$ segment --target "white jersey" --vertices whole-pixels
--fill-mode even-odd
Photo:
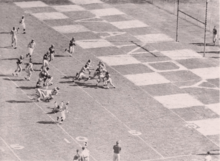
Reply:
[[[209,155],[208,154],[205,158],[205,161],[212,161],[212,157]]]
[[[90,153],[88,149],[85,148],[81,153],[81,157],[83,157],[85,161],[89,161],[89,157]]]

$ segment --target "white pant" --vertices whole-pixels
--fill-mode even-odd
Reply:
[[[113,156],[113,161],[120,161],[120,154],[118,154],[114,153]]]

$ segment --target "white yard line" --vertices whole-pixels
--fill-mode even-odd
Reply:
[[[0,138],[3,142],[13,154],[19,161],[22,161],[20,158],[14,151],[7,143],[1,136]]]

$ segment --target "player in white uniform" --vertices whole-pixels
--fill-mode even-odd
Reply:
[[[34,71],[33,68],[33,64],[31,59],[30,59],[28,64],[26,66],[27,77],[23,77],[27,80],[30,81],[31,76],[33,71]]]
[[[108,89],[110,87],[108,85],[110,84],[113,88],[117,88],[113,85],[112,80],[109,73],[107,71],[106,74],[104,78],[104,87],[105,85]]]
[[[63,123],[63,122],[66,118],[66,113],[67,113],[69,112],[65,109],[62,109],[60,113],[60,116],[57,117],[57,122],[61,124]]]
[[[26,30],[25,19],[24,14],[19,22],[21,25],[23,29],[23,34],[27,33],[26,32]]]
[[[36,44],[34,40],[30,40],[32,41],[28,44],[27,48],[28,46],[28,54],[26,56],[27,58],[28,56],[31,57],[35,48]]]
[[[42,100],[47,101],[49,102],[52,98],[53,99],[54,96],[58,94],[59,88],[57,87],[51,90],[46,89],[42,89],[38,88],[36,92],[37,92],[37,98],[38,96],[37,101],[38,101]]]
[[[13,29],[11,31],[12,39],[11,46],[14,47],[15,50],[17,47],[17,35],[19,28],[16,29],[14,26]]]
[[[81,155],[81,160],[84,161],[89,161],[90,152],[89,151],[86,147],[82,147],[82,151],[80,157]]]

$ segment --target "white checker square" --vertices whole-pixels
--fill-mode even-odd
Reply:
[[[209,79],[220,78],[220,68],[218,67],[211,67],[209,68],[204,68],[192,69],[191,71],[195,74],[199,76],[204,79]]]
[[[144,74],[139,74],[125,75],[125,77],[135,84],[135,85],[140,86],[148,85],[157,84],[169,83],[170,81],[165,78],[161,75],[157,73],[142,73]]]
[[[110,66],[124,65],[133,64],[139,64],[140,62],[138,60],[133,57],[129,55],[116,55],[112,56],[105,56],[97,57],[101,60]]]
[[[220,103],[216,103],[218,104],[213,104],[207,105],[207,107],[217,114],[220,115]]]
[[[62,5],[58,6],[52,6],[54,9],[60,12],[66,12],[77,11],[81,11],[86,10],[82,7],[77,5]]]
[[[94,14],[99,17],[105,16],[120,15],[124,14],[124,13],[114,8],[108,8],[106,9],[101,9],[91,10],[90,12]]]
[[[183,59],[199,58],[202,58],[202,56],[196,52],[192,50],[188,49],[181,49],[183,50],[179,50],[165,51],[161,51],[161,53],[168,57],[169,57],[174,60]]]
[[[77,44],[84,49],[94,48],[98,48],[107,47],[114,46],[113,44],[106,40],[102,39],[93,39],[89,40],[85,40],[77,41]]]
[[[32,1],[30,2],[15,2],[16,5],[22,8],[26,8],[41,7],[45,7],[49,6],[41,1]]]
[[[144,43],[156,43],[160,42],[173,41],[173,39],[168,36],[164,34],[147,34],[145,35],[139,35],[135,36],[136,38]]]
[[[61,33],[75,33],[86,32],[91,31],[85,27],[81,25],[66,25],[64,26],[58,26],[52,27],[53,29]]]
[[[198,126],[197,131],[198,131],[204,135],[206,136],[209,135],[216,135],[220,134],[220,118],[217,118],[213,119],[201,120],[195,121],[191,121],[188,123],[193,123],[197,125]]]
[[[111,24],[120,29],[136,28],[142,27],[146,27],[148,26],[144,23],[138,20],[132,20],[128,21],[124,21],[116,22],[111,22]]]
[[[169,109],[183,108],[195,106],[202,106],[203,104],[199,101],[191,96],[192,95],[186,94],[177,94],[173,95],[170,95],[154,97],[154,98],[162,104]]]
[[[82,5],[89,4],[100,3],[104,3],[102,1],[98,0],[69,0],[73,3]]]
[[[50,13],[44,12],[46,13],[39,13],[31,14],[40,20],[46,20],[61,19],[65,19],[69,18],[65,15],[61,13],[57,12],[48,12]]]

